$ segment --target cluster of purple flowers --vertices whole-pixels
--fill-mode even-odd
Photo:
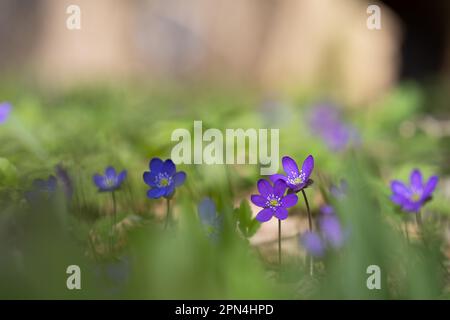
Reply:
[[[310,221],[309,230],[300,236],[300,242],[311,256],[322,257],[328,250],[341,248],[345,241],[346,236],[340,221],[333,208],[328,205],[323,206],[318,221],[318,230],[313,232],[309,207],[304,189],[311,185],[313,181],[310,177],[314,168],[314,157],[310,154],[304,161],[300,170],[295,160],[287,156],[283,157],[282,163],[285,174],[276,174],[269,177],[273,184],[261,178],[257,183],[258,194],[251,196],[251,201],[261,209],[256,216],[257,220],[263,223],[269,221],[273,216],[280,220],[285,220],[288,216],[288,209],[296,205],[298,201],[297,193],[302,192],[307,206]],[[420,171],[416,169],[411,173],[409,186],[395,179],[391,184],[392,193],[391,200],[405,211],[417,213],[431,199],[438,182],[438,176],[432,176],[425,182]],[[339,184],[331,186],[330,192],[339,201],[346,196],[348,187],[346,180],[341,180]]]
[[[287,209],[296,205],[298,201],[297,193],[310,186],[313,182],[310,177],[314,167],[314,159],[310,154],[303,163],[301,171],[298,167],[295,161],[291,158],[287,156],[282,158],[282,163],[285,174],[274,174],[269,179],[274,182],[272,186],[268,180],[260,179],[257,184],[259,195],[252,195],[251,200],[255,205],[263,209],[257,214],[256,219],[261,222],[265,222],[270,220],[274,216],[280,220],[284,220],[288,217],[288,213]]]

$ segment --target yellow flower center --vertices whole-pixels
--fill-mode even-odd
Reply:
[[[297,185],[303,183],[303,179],[300,177],[298,177],[293,180],[295,185]]]
[[[165,187],[166,186],[170,183],[169,182],[167,178],[162,178],[160,181],[160,185]]]
[[[289,183],[297,186],[303,184],[306,180],[306,176],[304,172],[302,171],[298,172],[300,173],[292,172],[288,175],[288,179],[287,179]]]
[[[277,204],[279,204],[277,199],[273,199],[271,200],[270,201],[270,206],[274,207],[277,206],[279,205]]]

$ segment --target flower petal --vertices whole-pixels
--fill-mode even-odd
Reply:
[[[267,180],[263,179],[259,179],[257,183],[258,190],[263,197],[267,197],[269,194],[273,192],[273,188],[270,183]]]
[[[173,179],[175,186],[176,187],[177,187],[183,184],[186,178],[186,173],[182,171],[180,171],[174,174]]]
[[[290,194],[289,194],[282,199],[282,206],[286,208],[288,208],[292,207],[296,205],[298,201],[298,196],[294,193]]]
[[[405,211],[409,212],[414,213],[419,211],[423,204],[423,202],[422,201],[414,202],[407,199],[406,199],[402,206],[402,209]]]
[[[299,192],[305,185],[304,183],[299,185],[292,184],[288,182],[287,183],[287,187],[295,192]]]
[[[167,173],[170,176],[174,175],[176,171],[176,167],[172,160],[171,159],[167,159],[164,163],[162,169],[162,171]]]
[[[275,196],[282,197],[284,197],[283,196],[285,192],[287,187],[286,183],[282,180],[277,180],[274,184],[273,188],[273,192]]]
[[[169,198],[172,197],[175,191],[175,185],[176,184],[172,183],[166,187],[165,188],[165,192],[164,196],[165,198]]]
[[[411,174],[410,178],[411,188],[416,191],[421,191],[423,188],[422,176],[421,172],[417,169],[414,169]]]
[[[260,195],[252,195],[251,198],[252,203],[259,207],[265,208],[266,206],[267,199]]]
[[[272,182],[276,182],[278,180],[282,180],[286,182],[287,181],[287,177],[281,174],[275,174],[270,176],[270,179]]]
[[[143,175],[143,179],[146,184],[152,187],[156,187],[157,186],[156,181],[156,174],[152,172],[146,171]]]
[[[392,202],[393,202],[398,205],[403,206],[408,200],[403,195],[399,194],[393,194],[390,198]]]
[[[111,180],[115,179],[116,177],[116,171],[114,167],[110,166],[108,166],[105,170],[105,177]]]
[[[155,199],[157,199],[164,195],[166,191],[165,188],[152,188],[154,189],[148,190],[147,195],[147,197]]]
[[[93,181],[96,186],[100,189],[106,188],[105,187],[105,182],[104,184],[105,177],[102,176],[98,174],[95,174],[93,177]]]
[[[334,215],[328,215],[321,218],[319,222],[320,228],[322,232],[324,237],[329,243],[333,247],[337,248],[343,245],[344,238],[341,225],[339,219]]]
[[[406,198],[408,198],[411,196],[411,192],[402,182],[395,180],[391,182],[391,189],[394,194],[399,194]]]
[[[297,176],[299,173],[298,167],[295,161],[291,158],[287,156],[286,156],[282,158],[282,163],[284,170],[288,176],[293,175]]]
[[[423,190],[422,199],[424,200],[430,197],[431,195],[434,191],[438,183],[439,179],[437,176],[434,176],[430,177],[425,186]]]
[[[0,124],[6,121],[8,118],[11,111],[12,107],[10,103],[4,102],[5,103],[0,103]]]
[[[120,186],[125,179],[127,175],[127,171],[125,170],[121,171],[117,177],[117,185]]]
[[[260,222],[266,222],[270,220],[273,216],[273,210],[268,208],[262,210],[257,214],[256,219],[257,220]]]
[[[275,217],[281,220],[283,220],[287,219],[288,215],[288,210],[285,208],[281,206],[279,207],[277,207],[275,211]]]
[[[150,171],[153,171],[157,173],[161,172],[163,166],[163,162],[160,158],[156,158],[156,157],[152,159],[151,160],[149,164]]]
[[[320,207],[320,212],[325,216],[330,215],[334,215],[335,213],[335,211],[333,207],[329,205],[324,205]]]
[[[325,246],[322,240],[319,235],[315,232],[312,232],[308,231],[303,234],[301,238],[301,242],[308,253],[312,255],[312,256],[319,257],[323,256],[325,251]]]
[[[314,159],[312,155],[309,155],[305,160],[303,163],[302,168],[302,170],[305,175],[305,181],[308,180],[314,168]]]
[[[200,219],[203,224],[209,225],[213,225],[213,223],[216,217],[216,207],[214,202],[209,198],[204,198],[198,206],[198,212]]]

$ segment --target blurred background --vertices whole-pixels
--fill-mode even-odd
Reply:
[[[189,82],[210,81],[258,88],[269,94],[287,90],[296,90],[300,87],[323,90],[343,100],[356,104],[377,98],[395,85],[399,79],[430,80],[439,76],[448,78],[450,61],[449,10],[447,1],[413,2],[406,5],[401,1],[368,2],[353,0],[337,1],[327,0],[243,0],[237,4],[227,1],[137,0],[59,1],[55,0],[21,1],[4,0],[1,4],[1,25],[0,40],[2,45],[0,66],[3,74],[23,72],[41,85],[73,84],[82,81],[104,80],[113,77],[122,79],[140,77],[157,83],[171,81]],[[378,4],[382,12],[382,30],[369,30],[365,25],[369,15],[366,11],[369,4]],[[81,30],[67,30],[66,25],[66,9],[71,3],[81,7]]]
[[[0,125],[0,297],[5,298],[368,298],[382,299],[449,298],[450,211],[450,1],[277,0],[94,0],[0,0],[0,102],[7,101],[13,105],[10,119]],[[280,156],[290,155],[300,163],[309,154],[316,156],[315,183],[308,193],[315,218],[324,204],[333,203],[341,220],[352,232],[346,247],[317,262],[317,277],[308,278],[305,251],[298,239],[307,227],[304,203],[300,201],[283,225],[283,269],[276,265],[277,221],[266,223],[251,232],[242,227],[247,213],[254,217],[258,209],[239,205],[257,190],[258,166],[179,166],[189,174],[186,185],[177,192],[174,213],[180,230],[166,232],[160,227],[165,215],[164,202],[147,199],[142,174],[152,157],[170,158],[172,130],[192,127],[194,120],[202,120],[205,128],[280,128]],[[419,230],[411,217],[401,213],[389,202],[389,182],[393,179],[408,179],[409,172],[418,166],[427,177],[435,173],[441,178],[435,196],[423,214],[428,224],[426,230]],[[91,177],[109,165],[129,170],[125,186],[117,195],[120,237],[113,252],[106,251],[112,206],[108,196],[97,192]],[[212,198],[225,221],[218,244],[211,244],[203,234],[197,207],[204,197]],[[25,197],[36,179],[45,179],[56,174],[60,186],[71,189],[74,196],[58,195],[58,200],[32,205]],[[86,291],[67,291],[65,266],[74,263],[82,267]],[[381,264],[383,271],[383,291],[367,291],[365,267],[369,264]],[[332,114],[341,123],[345,133],[322,134],[326,123],[311,120]],[[68,5],[78,5],[81,10],[81,30],[69,30],[66,25]],[[343,203],[330,200],[330,188],[344,179],[349,183],[349,195]],[[367,29],[367,6],[374,4],[381,8],[381,30]],[[413,242],[404,239],[404,222]],[[42,289],[43,276],[48,284]]]

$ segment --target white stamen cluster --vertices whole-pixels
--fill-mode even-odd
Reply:
[[[112,177],[106,177],[105,181],[105,185],[108,187],[112,187],[115,186],[116,182],[117,179],[114,177],[110,178]]]
[[[166,173],[159,173],[155,178],[155,184],[159,187],[166,187],[170,185],[172,181],[172,177],[171,177]]]
[[[281,206],[281,198],[273,194],[271,194],[267,197],[266,206],[266,207],[270,208],[274,210],[278,207]]]
[[[290,174],[287,179],[290,184],[294,185],[298,185],[304,183],[306,179],[306,175],[301,169],[300,172],[298,174],[295,172],[293,170]]]

